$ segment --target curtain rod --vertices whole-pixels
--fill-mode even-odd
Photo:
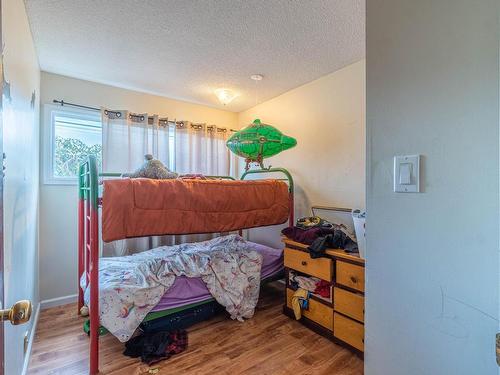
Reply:
[[[53,102],[54,103],[59,104],[62,106],[67,105],[82,108],[96,111],[100,111],[100,108],[93,107],[82,105],[66,102],[63,100],[58,100],[54,99]]]
[[[58,104],[60,104],[62,106],[69,106],[81,108],[100,112],[101,110],[100,108],[82,105],[69,102],[64,102],[66,101],[62,100],[53,99],[53,103]],[[120,112],[114,111],[110,111],[108,110],[109,113],[112,113],[116,114]],[[229,129],[229,131],[233,132],[237,132],[239,130]],[[174,121],[168,121],[174,123],[176,122]]]
[[[54,103],[59,104],[62,106],[69,106],[86,109],[100,112],[101,110],[100,108],[82,105],[68,102],[66,102],[63,100],[58,100],[54,99],[53,102]],[[107,110],[107,114],[108,113],[118,114],[120,112],[116,111]],[[169,121],[172,122],[174,121]]]

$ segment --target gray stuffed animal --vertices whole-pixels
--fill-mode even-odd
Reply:
[[[126,173],[122,174],[122,177],[138,178],[161,179],[174,179],[178,177],[178,174],[169,170],[162,162],[158,160],[153,158],[152,154],[145,154],[145,163],[133,173]]]

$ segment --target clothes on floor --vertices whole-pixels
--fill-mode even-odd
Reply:
[[[188,340],[187,331],[183,330],[178,330],[170,332],[164,331],[150,333],[144,333],[134,337],[125,343],[125,350],[123,354],[135,358],[140,357],[142,362],[150,365],[169,358],[174,354],[180,353],[186,349],[188,345]]]
[[[292,305],[292,309],[293,309],[296,320],[300,320],[302,315],[302,310],[304,309],[308,309],[309,297],[310,292],[304,289],[300,288],[295,291],[291,301]]]

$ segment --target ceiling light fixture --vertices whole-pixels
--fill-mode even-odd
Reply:
[[[250,76],[250,79],[254,81],[255,83],[255,104],[253,105],[257,106],[258,102],[258,86],[259,82],[263,80],[263,75],[259,74],[254,74]]]
[[[220,88],[215,90],[215,94],[221,103],[221,104],[226,105],[228,104],[235,99],[238,95],[229,89],[225,88]]]

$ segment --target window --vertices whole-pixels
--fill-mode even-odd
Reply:
[[[44,146],[45,150],[44,167],[44,182],[47,184],[77,184],[78,180],[77,177],[79,165],[83,162],[89,154],[95,155],[97,159],[99,167],[101,166],[102,156],[102,127],[100,115],[98,112],[61,108],[63,107],[48,105],[45,108],[45,139]]]

